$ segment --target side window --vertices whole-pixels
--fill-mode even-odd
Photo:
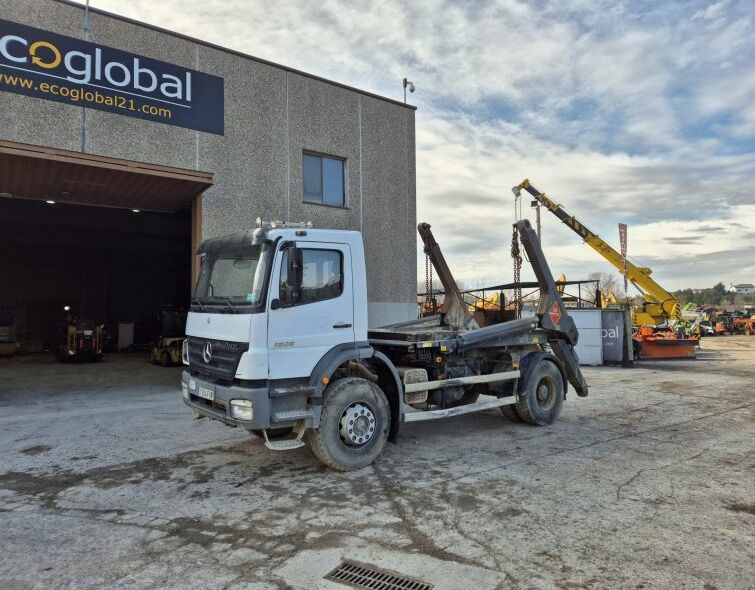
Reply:
[[[303,304],[326,300],[338,297],[343,293],[343,257],[341,252],[336,250],[314,249],[302,248],[303,274],[300,299],[297,304]],[[288,263],[288,253],[284,251],[281,262],[280,277],[280,299],[285,301],[285,295],[288,286],[286,282]]]

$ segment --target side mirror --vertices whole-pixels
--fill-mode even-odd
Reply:
[[[301,294],[301,287],[303,280],[303,256],[301,250],[292,245],[286,250],[287,254],[286,285],[286,292],[281,294],[288,304],[292,305],[299,301]]]

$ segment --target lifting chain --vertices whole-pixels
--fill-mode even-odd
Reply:
[[[518,232],[516,226],[514,226],[512,235],[511,248],[511,254],[513,261],[514,293],[513,297],[515,308],[515,314],[516,318],[520,318],[522,303],[521,274],[522,258],[520,250]]]
[[[437,313],[436,302],[433,291],[433,266],[430,259],[430,256],[426,254],[425,260],[426,266],[426,280],[425,299],[424,312],[431,315]]]

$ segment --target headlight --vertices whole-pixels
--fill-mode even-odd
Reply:
[[[251,421],[253,416],[252,402],[248,400],[236,399],[237,400],[230,400],[231,416],[236,419],[246,421]]]
[[[188,341],[189,340],[185,339],[182,344],[182,361],[184,365],[189,365]]]

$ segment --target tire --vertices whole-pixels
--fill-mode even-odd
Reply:
[[[267,429],[267,434],[269,439],[274,439],[281,438],[288,435],[293,431],[293,427],[270,428]],[[259,437],[264,439],[263,429],[249,429],[248,432],[255,436]]]
[[[169,353],[165,352],[163,352],[160,358],[162,367],[169,367],[171,363],[171,361]]]
[[[503,406],[500,406],[500,410],[503,415],[510,420],[516,422],[523,422],[516,410],[515,404],[508,404]]]
[[[333,381],[325,391],[319,427],[309,432],[309,444],[315,456],[324,464],[339,471],[350,471],[362,468],[374,462],[381,453],[387,440],[390,426],[390,409],[385,394],[376,384],[363,378],[351,377]]]
[[[560,372],[554,363],[545,359],[541,359],[529,374],[526,385],[519,402],[515,404],[516,411],[521,420],[526,423],[539,426],[551,425],[559,415],[563,404],[564,388],[562,377]]]

